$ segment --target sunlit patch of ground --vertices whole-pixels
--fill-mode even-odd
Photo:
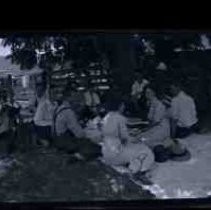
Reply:
[[[193,135],[185,139],[181,140],[189,149],[191,153],[192,157],[189,161],[183,162],[176,162],[170,161],[163,163],[157,164],[156,169],[153,171],[151,180],[153,181],[154,185],[152,186],[147,186],[144,188],[149,190],[158,198],[195,198],[206,197],[211,195],[211,152],[211,134],[206,134],[202,135]]]

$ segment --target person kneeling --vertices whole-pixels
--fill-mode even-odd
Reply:
[[[154,162],[154,156],[151,150],[144,144],[140,142],[136,143],[131,143],[132,137],[129,136],[128,131],[126,125],[126,118],[122,114],[124,111],[124,104],[121,100],[115,99],[108,106],[109,110],[108,114],[104,118],[102,127],[103,139],[103,144],[102,151],[105,162],[110,165],[115,166],[128,166],[129,169],[133,176],[133,177],[138,178],[137,175],[143,175],[150,170]],[[146,181],[146,177],[142,176],[138,176],[143,181],[143,177]]]

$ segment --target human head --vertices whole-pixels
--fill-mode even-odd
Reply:
[[[170,94],[174,97],[178,95],[180,93],[181,89],[181,84],[179,82],[175,82],[171,84],[170,87]]]
[[[163,88],[160,86],[156,85],[158,84],[151,85],[153,84],[146,86],[145,91],[145,95],[147,99],[147,100],[151,101],[155,98],[159,99],[160,101],[163,98],[164,92]]]
[[[117,111],[121,113],[121,114],[124,113],[125,107],[125,105],[123,101],[119,96],[119,98],[115,97],[111,98],[110,99],[110,100],[107,105],[108,111]]]

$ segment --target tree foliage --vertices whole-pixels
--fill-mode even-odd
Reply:
[[[10,36],[4,39],[4,46],[11,46],[12,53],[7,57],[14,63],[19,64],[21,69],[30,69],[37,65],[37,60],[38,56],[37,52],[45,52],[40,58],[39,66],[44,69],[48,69],[57,64],[61,65],[63,63],[70,60],[74,61],[74,66],[77,68],[83,67],[87,67],[90,63],[99,60],[100,56],[98,52],[95,48],[94,41],[94,36],[90,35],[78,35],[74,34],[72,35],[58,34],[50,36],[42,35],[33,35],[16,35]]]

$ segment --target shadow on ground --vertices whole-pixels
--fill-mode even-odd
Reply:
[[[134,184],[126,178],[105,166],[98,161],[70,163],[68,155],[51,150],[36,149],[27,153],[15,154],[17,162],[7,173],[4,177],[1,178],[0,187],[0,196],[1,202],[36,202],[67,201],[114,200],[129,200],[150,199],[155,197],[147,191],[142,189]]]

